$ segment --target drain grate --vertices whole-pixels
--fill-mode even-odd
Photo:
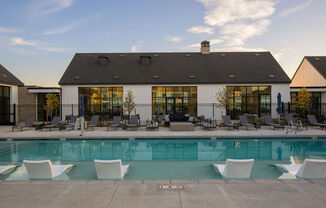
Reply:
[[[179,189],[183,189],[183,186],[181,185],[160,185],[160,187],[159,185],[160,189],[165,190],[172,190]]]

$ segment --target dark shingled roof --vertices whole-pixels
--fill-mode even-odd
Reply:
[[[309,61],[316,70],[326,79],[326,56],[306,56],[305,58]]]
[[[13,85],[23,86],[24,85],[23,82],[22,82],[11,73],[5,68],[0,64],[0,84],[4,84]]]
[[[60,85],[112,84],[215,84],[240,84],[283,83],[291,83],[289,78],[270,52],[214,52],[207,55],[199,53],[78,53],[76,54],[59,82]]]

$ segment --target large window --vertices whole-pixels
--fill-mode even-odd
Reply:
[[[228,86],[227,89],[231,105],[227,109],[227,114],[230,115],[233,119],[237,119],[239,115],[246,113],[251,114],[255,114],[259,116],[270,115],[271,113],[271,86]]]
[[[311,96],[311,106],[306,113],[313,114],[320,118],[321,114],[321,92],[310,92]],[[299,113],[297,107],[296,109],[296,104],[298,92],[291,92],[291,104],[290,109],[291,113]]]
[[[44,107],[46,104],[47,100],[46,96],[48,95],[46,94],[55,94],[57,95],[59,99],[59,104],[60,102],[60,94],[58,93],[37,93],[37,102],[38,104],[37,109],[38,121],[50,121],[53,116],[60,116],[60,107],[54,111],[52,115],[48,114],[44,108]],[[49,116],[48,117],[48,118],[45,117]]]
[[[193,116],[197,116],[197,87],[191,86],[186,86],[182,87],[152,87],[152,114],[155,115],[180,114],[189,114]]]
[[[9,124],[10,122],[10,87],[4,86],[0,86],[0,124]]]
[[[123,115],[123,88],[121,87],[96,88],[91,88],[79,87],[79,109],[80,113],[82,113],[87,116],[96,115],[101,115],[101,119],[109,119],[116,115]],[[82,109],[82,103],[84,107]],[[83,103],[80,102],[83,100]]]

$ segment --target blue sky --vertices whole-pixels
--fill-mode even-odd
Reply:
[[[326,17],[325,9],[326,5],[326,0],[166,0],[162,1],[146,0],[44,0],[0,0],[0,63],[12,72],[26,84],[31,84],[45,86],[56,86],[63,73],[76,52],[142,52],[159,51],[163,52],[180,51],[199,51],[199,43],[203,40],[210,40],[212,51],[271,51],[284,69],[291,78],[303,57],[307,55],[326,55],[326,29],[325,25]]]

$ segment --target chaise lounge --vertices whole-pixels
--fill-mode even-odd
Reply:
[[[315,116],[316,115],[307,115],[309,121],[312,126],[317,126],[323,128],[321,129],[325,129],[326,128],[326,124],[320,123],[318,122]]]
[[[73,164],[63,165],[52,165],[51,161],[49,160],[31,161],[33,160],[23,160],[23,162],[26,168],[28,175],[30,179],[51,179],[64,173],[70,171],[70,170],[73,166]]]
[[[283,129],[283,131],[285,127],[279,124],[275,124],[273,121],[271,116],[264,116],[264,120],[267,126],[272,127],[273,127],[274,131],[276,129]]]
[[[17,167],[16,165],[9,165],[5,166],[0,166],[0,174],[6,174],[13,170],[13,169]]]
[[[18,130],[23,131],[23,128],[28,128],[33,127],[34,123],[34,116],[31,116],[27,118],[24,124],[20,125],[17,125],[12,127],[12,132],[16,129],[20,129]]]
[[[231,178],[238,179],[242,178],[242,179],[246,178],[250,178],[251,171],[254,161],[254,159],[227,159],[225,165],[223,164],[213,164],[213,166],[217,172],[221,174],[224,178]]]
[[[121,160],[94,160],[97,176],[98,179],[123,179],[123,178],[127,173],[129,169],[130,165],[122,165],[122,164]]]

